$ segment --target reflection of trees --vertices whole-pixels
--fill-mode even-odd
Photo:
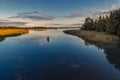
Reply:
[[[109,45],[100,43],[96,43],[87,41],[85,41],[85,44],[86,46],[93,45],[97,47],[99,48],[97,49],[104,49],[105,55],[106,53],[106,57],[108,61],[108,62],[114,65],[116,69],[120,70],[120,43],[117,44],[119,45]]]
[[[119,71],[120,69],[120,55],[114,55],[115,51],[114,53],[114,50],[111,52],[108,50],[105,51],[107,59],[109,62],[110,63],[114,65],[116,69],[117,68]]]
[[[87,46],[92,45],[92,44],[86,41],[85,42],[86,47]]]
[[[0,42],[3,41],[8,37],[15,37],[23,35],[24,34],[16,34],[14,35],[4,36],[0,37]]]
[[[0,42],[4,40],[6,39],[2,37],[0,37],[0,38]]]
[[[114,64],[115,68],[118,68],[116,69],[120,70],[120,47],[115,47],[117,48],[110,48],[105,50],[105,53],[108,61],[112,64]]]

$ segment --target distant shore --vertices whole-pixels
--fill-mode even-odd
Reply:
[[[40,30],[53,29],[68,29],[71,28],[69,29],[74,28],[81,28],[79,27],[23,27],[11,26],[0,26],[0,29],[23,29],[36,30]]]
[[[24,27],[10,26],[0,26],[0,40],[3,40],[3,38],[7,37],[20,35],[25,34],[29,32],[29,30],[42,31],[50,29],[65,29],[74,28],[74,27]],[[79,28],[80,27],[76,27],[75,28]]]
[[[74,35],[82,38],[88,41],[93,42],[104,44],[107,44],[114,45],[118,44],[119,40],[120,40],[119,37],[118,37],[114,35],[110,35],[104,32],[91,31],[83,30],[66,30],[68,31],[64,31],[64,33]]]

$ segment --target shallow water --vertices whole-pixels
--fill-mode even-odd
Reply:
[[[14,37],[10,37],[5,39],[0,42],[0,80],[120,80],[120,56],[113,55],[108,53],[105,53],[106,51],[93,45],[91,45],[83,40],[75,36],[68,35],[63,33],[63,30],[47,30],[45,31],[31,31],[29,32],[31,33],[20,36]]]

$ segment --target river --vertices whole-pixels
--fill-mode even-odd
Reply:
[[[27,34],[26,34],[19,36],[6,38],[0,42],[0,80],[120,80],[120,56],[113,55],[108,53],[103,49],[84,41],[84,40],[75,36],[65,34],[62,29],[57,30],[34,31],[32,30]]]

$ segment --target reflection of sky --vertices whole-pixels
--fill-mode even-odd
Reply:
[[[29,31],[29,34],[26,34],[21,36],[9,38],[7,39],[11,39],[17,41],[18,41],[23,44],[32,44],[33,43],[34,44],[35,43],[40,45],[43,46],[51,44],[54,44],[58,42],[59,41],[60,42],[66,40],[66,39],[74,43],[77,43],[75,42],[79,40],[81,43],[85,43],[84,42],[83,40],[80,40],[76,37],[77,38],[72,38],[68,37],[72,35],[70,35],[64,34],[63,31],[65,29],[60,29],[58,30],[51,30],[39,31],[35,31],[33,30]],[[49,42],[47,38],[49,37]]]
[[[29,32],[30,33],[17,38],[20,42],[27,43],[32,43],[30,42],[41,44],[39,45],[44,45],[49,43],[50,42],[50,43],[56,41],[61,37],[65,37],[63,35],[62,30],[53,30],[39,31],[32,31],[32,30]],[[49,37],[50,41],[49,42],[48,42],[47,38]],[[16,38],[15,37],[15,39],[16,39]]]
[[[83,79],[88,80],[92,78],[94,80],[114,80],[112,79],[119,80],[120,78],[120,71],[116,70],[114,66],[108,62],[105,55],[103,51],[94,46],[91,47],[89,43],[84,44],[84,40],[80,39],[75,36],[67,35],[63,33],[62,34],[62,30],[48,30],[46,31],[30,31],[30,33],[21,36],[8,38],[0,43],[0,77],[1,75],[0,80],[12,80],[16,79],[21,80],[47,80],[66,80],[66,78],[69,80],[74,80],[77,76],[77,80],[79,80]],[[51,38],[50,42],[48,43],[46,39],[49,35]],[[108,57],[112,60],[113,57],[109,55]],[[42,45],[41,47],[41,43],[43,43]]]

